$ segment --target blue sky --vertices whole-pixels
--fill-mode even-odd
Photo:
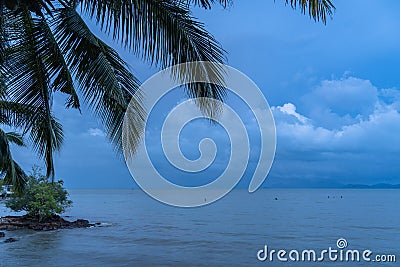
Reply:
[[[284,1],[258,0],[254,1],[234,1],[234,5],[227,10],[215,6],[211,11],[195,10],[195,15],[206,24],[207,29],[218,39],[227,52],[228,64],[245,73],[259,86],[272,108],[277,128],[277,149],[275,161],[263,187],[329,186],[352,183],[372,184],[379,183],[400,183],[400,79],[398,74],[400,58],[400,18],[398,14],[400,2],[396,0],[380,0],[356,1],[334,0],[337,9],[333,20],[328,20],[327,25],[316,22],[284,5]],[[136,187],[121,156],[116,156],[111,146],[106,140],[100,124],[84,109],[82,115],[74,110],[66,110],[62,107],[64,100],[57,96],[54,105],[57,116],[63,123],[66,137],[64,147],[56,159],[56,177],[66,182],[66,186],[72,188]],[[228,146],[225,132],[218,126],[211,126],[203,121],[196,121],[182,132],[182,152],[189,158],[195,159],[198,155],[197,144],[204,137],[215,138],[219,152]],[[143,81],[158,71],[115,45],[132,68],[134,73]],[[214,166],[187,184],[197,185],[208,182],[221,171],[226,163],[226,157],[219,155]],[[249,124],[249,135],[254,136],[249,166],[239,186],[247,187],[251,173],[257,159],[258,134]],[[33,164],[43,165],[29,149],[14,149],[14,157],[26,170]],[[160,170],[170,173],[159,148],[155,147],[153,153],[155,163]],[[184,99],[184,93],[176,90],[162,108],[169,106]],[[246,109],[230,95],[226,101],[246,113]],[[173,177],[178,177],[185,183],[186,175],[174,173]],[[160,126],[156,119],[150,126],[156,130]],[[252,119],[243,115],[243,119]]]

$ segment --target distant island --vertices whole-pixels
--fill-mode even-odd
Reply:
[[[265,186],[262,188],[273,188],[302,189],[400,189],[400,184],[381,183],[373,184],[345,184],[332,182],[318,183],[314,181],[307,181],[300,179],[298,181],[292,180],[290,184],[276,183]]]
[[[342,188],[357,189],[400,189],[400,184],[394,184],[381,183],[372,185],[358,184],[348,184],[343,186]]]

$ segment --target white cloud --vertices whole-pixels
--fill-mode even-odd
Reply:
[[[279,106],[276,108],[284,114],[290,115],[295,117],[296,119],[302,123],[306,123],[308,119],[300,114],[296,112],[296,107],[294,104],[290,103],[287,103],[282,106]]]
[[[305,97],[309,104],[309,110],[319,110],[319,112],[309,112],[309,118],[297,112],[296,107],[292,102],[272,108],[276,121],[278,137],[278,144],[285,149],[303,151],[311,150],[336,152],[349,151],[357,152],[374,151],[388,152],[400,151],[400,134],[399,91],[395,89],[378,90],[370,81],[353,78],[343,80],[323,81],[319,87]],[[320,122],[326,117],[330,125],[325,122]],[[353,112],[347,114],[339,111]],[[334,123],[328,120],[337,119]]]
[[[312,123],[302,124],[295,124],[282,121],[277,122],[277,131],[283,145],[292,149],[305,150],[339,151],[358,151],[373,150],[400,151],[400,143],[400,115],[398,111],[394,110],[387,110],[383,112],[376,112],[370,116],[368,120],[364,120],[358,123],[342,127],[338,129],[331,130],[321,127],[310,124]]]
[[[105,134],[101,129],[97,128],[91,128],[90,129],[89,128],[87,132],[90,136],[99,137],[97,136],[102,137],[106,136]]]

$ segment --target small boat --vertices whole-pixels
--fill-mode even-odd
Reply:
[[[5,197],[13,195],[12,186],[13,185],[2,185],[2,189],[0,195],[0,196],[4,198]]]

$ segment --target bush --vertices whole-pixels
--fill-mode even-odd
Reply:
[[[63,181],[51,182],[42,174],[41,174],[39,169],[34,167],[32,173],[28,178],[27,183],[22,193],[13,195],[6,203],[7,207],[15,211],[26,211],[28,216],[36,218],[40,221],[45,220],[57,214],[63,213],[66,209],[72,205],[72,201],[68,199],[68,194],[67,190],[63,188]]]

